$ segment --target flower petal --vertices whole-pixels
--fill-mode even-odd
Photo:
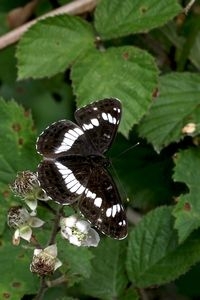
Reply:
[[[36,217],[30,217],[29,221],[29,225],[34,228],[37,228],[42,226],[45,222],[42,220]]]
[[[37,200],[36,199],[32,200],[26,199],[25,202],[29,208],[33,211],[37,208]]]
[[[85,233],[87,234],[89,229],[90,229],[91,225],[86,221],[82,220],[80,220],[76,222],[76,227],[80,232]]]
[[[19,229],[20,233],[20,237],[30,242],[31,237],[32,235],[32,231],[31,227],[27,226],[23,226],[25,227],[22,227]]]
[[[57,257],[55,263],[54,271],[59,268],[62,264],[62,263]]]
[[[53,257],[57,257],[57,246],[58,245],[55,244],[51,245],[45,248],[44,251]]]
[[[81,247],[81,242],[78,238],[77,236],[73,235],[69,237],[69,242],[74,245],[79,247],[80,245]]]

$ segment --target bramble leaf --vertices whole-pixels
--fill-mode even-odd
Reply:
[[[61,15],[54,17],[50,17],[40,21],[29,29],[23,36],[17,48],[16,55],[18,59],[18,78],[22,79],[30,77],[35,78],[41,78],[47,76],[49,77],[57,73],[65,71],[79,56],[87,52],[90,48],[94,48],[94,36],[92,28],[90,24],[80,18],[67,15]]]
[[[188,271],[191,266],[200,260],[199,253],[200,247],[198,234],[190,236],[183,244],[179,245],[178,240],[177,233],[174,229],[174,219],[171,213],[172,209],[169,207],[160,207],[148,213],[130,233],[127,258],[127,269],[130,280],[138,287],[147,287],[155,284],[158,285],[166,283],[171,281]]]
[[[14,199],[9,188],[9,184],[11,184],[15,177],[18,171],[23,170],[30,170],[34,171],[37,165],[38,157],[36,153],[35,147],[36,135],[31,117],[30,112],[26,111],[20,106],[14,101],[5,102],[1,97],[0,102],[0,113],[1,117],[0,122],[0,144],[2,145],[0,157],[0,207],[2,216],[0,224],[0,233],[3,230],[8,209]]]
[[[108,39],[141,32],[147,32],[153,28],[158,27],[162,25],[171,19],[181,11],[181,7],[176,0],[158,1],[145,0],[141,1],[123,0],[124,1],[114,0],[102,0],[97,7],[95,13],[95,26],[102,39]]]
[[[160,78],[160,85],[158,89],[159,96],[155,100],[149,112],[139,126],[139,134],[153,144],[155,150],[159,152],[162,148],[173,142],[178,142],[188,134],[186,129],[188,124],[194,124],[194,131],[190,134],[193,136],[200,133],[200,126],[198,125],[200,122],[200,74],[184,73],[171,73]]]
[[[112,240],[107,238],[108,239],[102,239],[101,242],[97,248],[92,251],[95,257],[92,261],[92,268],[91,275],[88,279],[84,280],[81,284],[82,289],[85,294],[96,298],[111,299],[117,298],[124,290],[126,286],[127,282],[127,277],[125,271],[126,244],[126,240],[124,241],[117,241],[113,242]]]
[[[151,103],[152,94],[157,82],[157,69],[153,58],[145,51],[132,47],[126,47],[110,48],[103,52],[95,51],[91,51],[84,58],[73,65],[71,77],[72,78],[74,91],[77,97],[78,106],[82,106],[94,100],[109,97],[114,97],[118,98],[122,101],[123,111],[122,119],[120,127],[120,131],[126,136],[127,136],[133,124],[137,123],[146,112]]]
[[[10,234],[9,230],[7,230],[4,236],[4,240],[0,244],[0,260],[1,272],[4,276],[1,276],[0,285],[0,299],[8,299],[17,300],[22,299],[25,294],[33,294],[37,292],[39,282],[39,278],[31,273],[29,267],[33,251],[28,248],[20,246],[16,247],[12,246],[11,243],[12,238]]]
[[[174,180],[180,182],[184,182],[187,186],[190,191],[186,194],[180,196],[177,200],[178,202],[173,211],[173,215],[174,215],[176,219],[175,223],[175,227],[178,231],[179,241],[182,242],[190,235],[193,230],[200,227],[200,200],[199,202],[200,188],[199,182],[200,174],[200,170],[198,166],[200,165],[200,154],[199,149],[188,149],[177,154],[175,161],[176,164],[174,170],[174,177],[173,175]]]

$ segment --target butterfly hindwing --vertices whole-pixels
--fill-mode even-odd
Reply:
[[[61,204],[70,204],[76,201],[84,191],[87,185],[89,175],[88,170],[89,169],[84,167],[86,166],[82,166],[77,163],[71,163],[71,159],[68,160],[68,164],[66,166],[66,160],[61,158],[62,159],[54,161],[50,160],[44,160],[38,167],[38,179],[42,187],[45,191],[49,197],[50,197],[55,201]]]
[[[103,153],[107,151],[111,145],[115,137],[121,118],[121,104],[119,100],[112,98],[105,99],[94,102],[75,111],[75,118],[77,122],[82,128],[85,131],[86,135],[95,148],[99,153]]]
[[[127,228],[126,215],[123,207],[121,201],[119,193],[115,184],[110,174],[102,167],[99,167],[92,170],[88,181],[87,186],[79,201],[79,208],[82,214],[90,221],[92,225],[96,227],[102,232],[107,235],[117,239],[122,239],[126,237],[127,233]]]

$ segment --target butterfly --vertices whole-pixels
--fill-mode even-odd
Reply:
[[[115,239],[124,239],[127,235],[127,225],[126,214],[116,185],[108,169],[110,163],[104,154],[111,146],[116,135],[121,118],[122,110],[121,103],[118,99],[112,98],[106,98],[92,103],[76,110],[74,115],[77,123],[67,120],[61,120],[52,124],[41,133],[37,140],[36,146],[38,153],[43,156],[43,161],[39,164],[37,172],[39,181],[41,186],[50,198],[63,205],[68,205],[77,202],[79,210],[89,222],[101,232]]]

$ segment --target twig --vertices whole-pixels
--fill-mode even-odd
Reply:
[[[0,49],[2,49],[18,41],[24,32],[34,24],[38,22],[39,20],[44,19],[51,16],[55,16],[61,14],[68,14],[75,15],[84,13],[88,11],[90,11],[95,8],[96,5],[98,0],[77,0],[73,2],[63,6],[48,13],[42,16],[19,27],[0,37]]]
[[[192,6],[195,2],[197,0],[191,0],[186,6],[183,10],[184,13],[187,14],[188,14],[188,13]]]

